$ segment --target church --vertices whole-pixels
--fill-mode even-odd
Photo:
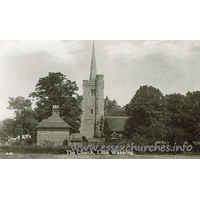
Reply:
[[[83,92],[82,111],[81,122],[80,133],[73,133],[73,128],[66,122],[60,117],[58,105],[53,106],[52,113],[53,115],[39,123],[37,127],[37,144],[44,144],[47,140],[57,145],[62,145],[65,140],[69,144],[82,144],[83,140],[90,144],[101,144],[105,142],[105,138],[103,133],[105,121],[106,121],[111,134],[115,136],[123,133],[125,123],[128,117],[124,116],[106,116],[104,112],[104,75],[97,73],[96,59],[95,54],[95,45],[93,40],[92,55],[90,73],[89,80],[83,80]]]
[[[100,74],[97,73],[96,59],[95,54],[95,47],[94,42],[93,40],[92,56],[90,72],[89,80],[83,80],[83,95],[82,110],[83,112],[81,118],[81,126],[80,133],[81,135],[86,137],[89,143],[95,143],[102,142],[103,140],[103,130],[105,119],[112,134],[115,133],[119,134],[123,133],[124,129],[125,121],[126,121],[128,117],[124,116],[105,116],[104,109],[104,75]]]
[[[93,41],[92,59],[91,64],[90,75],[89,80],[83,80],[83,94],[82,109],[81,124],[81,128],[80,133],[87,138],[97,138],[101,137],[101,132],[100,128],[101,124],[103,127],[104,113],[104,75],[98,74],[97,73],[96,63],[95,52],[94,42]]]

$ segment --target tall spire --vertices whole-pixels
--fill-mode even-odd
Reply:
[[[96,78],[97,72],[96,63],[95,52],[95,48],[94,41],[93,39],[93,43],[92,56],[91,66],[90,75],[90,80],[92,80]]]

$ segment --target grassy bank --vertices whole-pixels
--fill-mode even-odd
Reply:
[[[166,154],[164,155],[146,154],[140,155],[142,154],[124,155],[77,155],[55,154],[25,154],[15,153],[12,155],[6,155],[6,153],[0,153],[0,159],[200,159],[200,155],[194,154],[194,153],[178,155],[170,155]]]
[[[70,150],[72,148],[65,146],[53,146],[49,145],[41,146],[36,145],[26,146],[22,145],[16,146],[12,145],[9,145],[5,146],[0,146],[0,152],[3,153],[11,152],[13,153],[30,154],[66,154],[66,150]]]
[[[5,155],[12,152],[12,154],[18,155],[27,154],[53,154],[51,155],[58,154],[62,154],[66,155],[68,150],[71,150],[71,147],[62,145],[61,146],[43,145],[44,146],[33,145],[29,146],[23,145],[14,146],[16,145],[9,145],[5,146],[0,146],[0,151],[1,155]],[[150,156],[154,155],[161,156],[165,157],[166,155],[173,156],[183,155],[184,156],[200,156],[199,150],[198,152],[163,152],[159,151],[149,152],[139,151],[135,151],[134,155],[138,155]],[[124,157],[129,157],[132,155],[95,155],[101,157],[112,156],[117,157],[115,156]],[[94,153],[98,154],[96,150]],[[109,153],[111,154],[112,152],[110,151]],[[71,155],[70,155],[71,157],[73,156]],[[85,155],[80,155],[83,156]]]

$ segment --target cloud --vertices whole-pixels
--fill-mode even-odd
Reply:
[[[73,54],[78,51],[82,50],[84,48],[83,44],[79,41],[57,41],[59,40],[50,41],[42,40],[44,41],[28,40],[24,40],[22,41],[0,41],[0,56],[1,58],[16,57],[20,55],[36,54],[44,52],[54,59],[55,59],[59,62],[67,62],[71,61],[73,62],[75,58]]]
[[[185,94],[188,91],[192,91],[199,90],[200,81],[198,76],[200,73],[199,63],[200,53],[199,49],[200,47],[200,41],[142,41],[138,42],[132,41],[118,41],[118,42],[106,44],[104,48],[107,58],[106,60],[110,62],[106,64],[105,72],[106,84],[105,91],[111,98],[115,98],[122,105],[127,104],[134,94],[141,85],[151,85],[160,89],[164,94],[179,93]],[[117,88],[117,92],[112,90],[113,86]]]
[[[173,57],[180,58],[191,57],[189,58],[196,56],[200,54],[199,50],[200,46],[200,41],[162,41],[158,40],[160,41],[141,41],[140,43],[133,41],[122,41],[117,44],[111,44],[107,45],[104,49],[107,51],[107,55],[110,57],[115,58],[121,58],[129,60],[132,59],[142,59],[147,56],[154,55],[160,55],[158,54],[168,57]]]

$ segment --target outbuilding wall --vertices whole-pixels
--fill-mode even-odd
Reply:
[[[62,145],[64,141],[65,140],[69,140],[67,141],[71,140],[69,138],[70,134],[69,130],[38,130],[37,133],[37,144],[40,145],[47,143],[45,142],[47,141],[53,143],[55,145]]]

